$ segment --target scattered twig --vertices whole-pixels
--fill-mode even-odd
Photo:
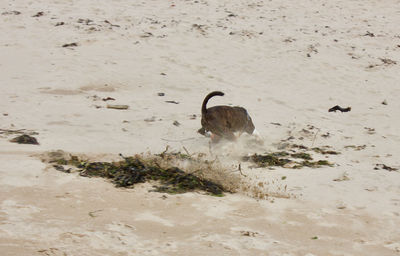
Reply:
[[[0,134],[6,133],[7,134],[19,134],[24,133],[25,129],[12,130],[10,129],[0,129]]]
[[[115,100],[115,99],[111,97],[107,97],[102,99],[104,101]]]
[[[397,62],[393,60],[386,58],[380,58],[380,59],[384,64],[389,65],[393,65],[397,64]]]
[[[129,108],[129,106],[127,105],[113,105],[109,104],[108,103],[107,108],[112,109],[125,110]]]
[[[40,11],[42,12],[39,12],[32,16],[33,17],[40,17],[44,15],[44,12]]]
[[[166,102],[167,103],[178,104],[180,103],[175,101],[169,100],[164,102]]]
[[[147,118],[143,120],[146,122],[155,122],[156,121],[156,117],[154,116],[150,117],[152,118]]]
[[[352,145],[347,145],[343,147],[346,149],[347,149],[351,148],[357,151],[358,151],[362,150],[366,148],[366,145],[358,145],[360,146]]]
[[[366,34],[362,35],[365,36],[375,37],[375,34],[371,32],[367,31]]]
[[[384,169],[385,170],[389,171],[389,172],[393,171],[397,171],[399,169],[392,167],[388,166],[384,164],[376,164],[374,168],[374,170]]]
[[[97,215],[95,215],[95,213],[103,211],[104,210],[98,210],[94,211],[88,213],[89,216],[95,218],[93,217],[97,217]]]
[[[143,32],[145,33],[139,36],[142,38],[146,38],[151,37],[154,35],[152,33],[148,32]]]
[[[270,124],[278,126],[281,126],[281,124],[276,122],[271,122]]]
[[[161,156],[165,155],[168,151],[170,147],[171,146],[167,145],[164,151],[160,154]]]
[[[188,150],[187,150],[185,146],[182,146],[185,151],[187,154],[187,155],[191,156],[191,155]]]
[[[318,127],[318,129],[314,136],[311,147],[315,146],[314,145],[314,143],[316,139],[318,132],[319,134],[320,129]]]
[[[240,231],[241,235],[243,236],[256,237],[258,234],[258,232],[246,231]]]
[[[13,11],[3,12],[2,15],[19,15],[22,13],[18,11],[13,10],[15,11]]]
[[[87,25],[93,25],[89,23],[93,22],[93,20],[88,19],[83,19],[81,18],[76,22],[81,23]]]
[[[374,128],[366,127],[363,128],[368,131],[366,132],[369,134],[375,134],[376,132]]]
[[[119,27],[121,26],[113,24],[107,20],[104,20],[104,22],[108,24],[112,27]]]
[[[238,170],[241,175],[245,177],[247,177],[247,175],[243,174],[242,171],[241,167],[241,163],[239,163]]]

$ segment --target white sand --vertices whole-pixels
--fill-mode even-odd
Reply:
[[[400,255],[400,171],[374,170],[376,163],[400,169],[400,62],[399,1],[225,1],[163,1],[159,0],[145,1],[40,1],[2,1],[0,5],[0,129],[36,131],[40,146],[9,143],[15,135],[0,134],[0,255]],[[290,194],[290,198],[271,197],[267,200],[257,200],[241,193],[218,198],[192,193],[164,197],[158,193],[148,193],[149,184],[136,186],[133,190],[116,188],[102,179],[89,179],[48,169],[34,154],[59,149],[64,151],[112,158],[121,153],[128,155],[146,151],[159,152],[169,145],[176,150],[208,153],[208,139],[196,133],[200,125],[200,106],[205,94],[216,89],[224,91],[226,96],[213,98],[209,105],[230,104],[245,106],[264,139],[264,146],[244,147],[240,144],[220,147],[219,154],[227,155],[278,150],[277,144],[292,135],[291,142],[311,147],[329,146],[342,154],[328,157],[335,167],[296,170],[277,168],[273,170],[244,168],[243,172],[251,183],[264,183],[271,195]],[[352,106],[348,113],[328,113],[328,109],[338,104],[343,107]],[[107,109],[106,104],[127,104],[128,110]],[[362,151],[344,147],[366,145]],[[61,47],[70,43],[78,43],[77,47]],[[101,101],[110,96],[116,101]],[[44,16],[31,17],[42,11]],[[333,181],[347,176],[349,180]],[[179,127],[173,125],[174,120],[180,123]],[[165,103],[169,100],[180,104]]]

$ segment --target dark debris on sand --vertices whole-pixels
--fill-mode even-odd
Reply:
[[[243,161],[255,163],[257,167],[261,168],[272,167],[281,167],[286,168],[299,169],[305,167],[318,168],[324,166],[332,166],[332,164],[325,160],[312,161],[313,159],[309,153],[303,152],[293,153],[291,154],[284,151],[280,151],[282,152],[277,152],[261,154],[255,154],[248,156],[241,157]],[[300,161],[292,159],[303,159]]]
[[[21,13],[21,12],[13,10],[14,11],[10,11],[2,12],[1,15],[20,15]]]
[[[72,43],[67,43],[62,45],[62,47],[66,48],[67,47],[77,47],[78,45],[78,43],[74,42]]]
[[[201,190],[213,196],[223,196],[223,192],[227,192],[221,185],[199,177],[194,174],[184,172],[182,169],[171,165],[169,168],[162,167],[154,158],[146,158],[140,155],[136,155],[131,157],[123,157],[124,160],[117,162],[95,162],[85,161],[75,156],[71,156],[68,160],[64,158],[54,159],[50,161],[57,170],[65,172],[70,172],[69,170],[59,166],[68,165],[75,166],[81,176],[88,177],[101,177],[109,179],[118,187],[132,187],[138,183],[143,183],[149,181],[157,181],[161,184],[155,187],[155,192],[163,192],[175,194]],[[189,155],[173,153],[164,153],[157,156],[159,159],[166,158],[190,159]]]
[[[26,134],[24,134],[19,136],[18,136],[10,140],[10,142],[21,144],[28,144],[39,145],[39,144],[36,138],[33,137]]]

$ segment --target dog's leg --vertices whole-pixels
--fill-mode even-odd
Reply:
[[[212,143],[213,142],[209,141],[209,151],[211,156],[213,156],[212,149]]]
[[[211,142],[214,143],[218,143],[221,139],[222,137],[216,134],[211,133],[210,138],[211,138]]]
[[[225,132],[224,137],[225,137],[229,140],[233,141],[237,141],[235,140],[237,139],[233,132],[229,131],[230,132]]]
[[[256,137],[260,137],[260,133],[256,130],[258,129],[254,129],[252,135],[255,135]]]

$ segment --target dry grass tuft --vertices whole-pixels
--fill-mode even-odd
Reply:
[[[287,185],[284,185],[277,180],[270,181],[262,182],[243,181],[241,187],[241,192],[249,196],[257,199],[268,200],[273,203],[274,198],[283,198],[287,199],[297,197],[293,194],[288,192]]]

